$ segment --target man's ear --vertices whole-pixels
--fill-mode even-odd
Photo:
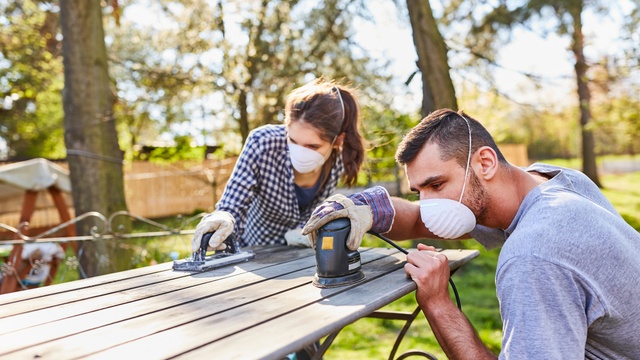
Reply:
[[[476,151],[476,163],[478,167],[476,169],[476,173],[481,177],[486,180],[493,178],[498,168],[498,158],[496,153],[491,147],[487,146],[483,146]]]

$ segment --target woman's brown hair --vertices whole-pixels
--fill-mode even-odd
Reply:
[[[359,170],[364,160],[364,148],[363,139],[358,129],[360,113],[359,105],[354,94],[354,90],[322,79],[318,79],[294,90],[286,99],[285,112],[287,122],[303,121],[319,130],[321,138],[326,141],[333,142],[341,133],[345,134],[341,149],[344,168],[342,179],[345,184],[349,186],[355,184]],[[325,163],[324,175],[328,176],[328,170],[336,161],[337,153],[333,150],[330,160]]]

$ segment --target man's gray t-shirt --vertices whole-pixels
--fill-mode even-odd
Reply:
[[[533,189],[524,199],[511,225],[505,230],[477,227],[471,234],[488,248],[502,244],[496,274],[496,285],[503,325],[503,339],[500,359],[640,359],[640,234],[625,222],[597,187],[582,172],[541,164],[535,164],[524,170],[547,174],[551,179]]]

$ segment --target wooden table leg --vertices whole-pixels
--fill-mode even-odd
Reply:
[[[64,223],[71,220],[71,217],[68,208],[61,191],[54,187],[49,187],[49,192],[52,197],[60,218],[60,223]],[[49,276],[45,282],[45,285],[50,285],[58,269],[60,260],[53,258],[51,264]],[[73,237],[77,235],[75,225],[69,225],[64,229],[66,237]],[[74,251],[77,257],[78,251],[78,243],[74,241],[70,243]],[[69,244],[65,242],[60,244],[65,253]]]
[[[0,287],[0,294],[13,292],[22,289],[20,279],[24,278],[29,272],[31,269],[31,263],[23,261],[22,256],[22,252],[23,246],[18,244],[14,246],[9,257],[8,263],[6,264],[3,273],[2,283]],[[29,190],[25,194],[19,223],[28,222],[35,210],[35,208],[38,192]],[[19,235],[15,233],[14,239],[19,239]]]

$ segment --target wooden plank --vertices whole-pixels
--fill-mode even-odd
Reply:
[[[76,303],[87,307],[84,314],[79,315],[83,310],[74,307],[70,304],[43,311],[40,315],[50,312],[66,311],[64,318],[49,318],[49,322],[40,319],[30,320],[26,316],[17,322],[32,321],[31,326],[1,337],[3,345],[2,353],[15,357],[53,356],[58,358],[62,353],[66,357],[79,356],[120,344],[127,343],[95,355],[111,357],[116,354],[135,356],[136,352],[144,348],[143,358],[153,358],[152,353],[157,350],[158,357],[167,357],[168,346],[174,348],[173,353],[179,354],[190,349],[208,344],[216,337],[223,339],[230,333],[255,322],[263,316],[261,321],[268,322],[283,315],[282,311],[290,311],[292,301],[295,309],[332,298],[334,292],[344,293],[348,287],[322,291],[308,284],[315,271],[315,260],[313,250],[285,251],[269,248],[264,250],[268,255],[240,265],[256,265],[256,270],[233,275],[226,268],[222,275],[215,271],[181,278],[181,282],[191,280],[190,284],[180,284],[176,282],[174,287],[162,283],[152,287],[140,287],[122,290],[107,296],[113,304],[104,308],[103,301],[90,300]],[[371,259],[381,256],[385,258],[395,249],[366,249],[361,252],[363,259],[363,266],[369,281],[374,280]],[[453,268],[478,255],[477,251],[445,251]],[[413,282],[405,278],[403,269],[404,255],[395,253],[396,259],[392,261],[405,285],[415,288]],[[306,294],[309,287],[316,292],[316,297],[306,298],[307,305],[300,305],[299,292]],[[371,312],[403,295],[397,294],[393,300],[383,297],[376,300],[384,302],[365,311]],[[306,251],[305,257],[287,264],[281,262],[299,255]],[[298,340],[295,346],[306,341],[314,342],[312,334]],[[380,290],[389,292],[389,284],[398,285],[395,277]],[[291,273],[284,272],[282,267],[294,268],[299,271]],[[91,310],[89,303],[99,303],[99,310]],[[141,297],[123,304],[117,302],[132,297]],[[0,329],[4,330],[7,322],[0,321]],[[365,315],[355,312],[356,319]],[[320,301],[317,292],[326,298]],[[10,344],[9,348],[5,351],[4,344]],[[23,338],[32,339],[24,343]],[[298,269],[302,264],[306,264],[304,268]],[[357,301],[363,301],[356,295]],[[197,345],[190,344],[195,340]]]
[[[171,268],[171,263],[166,263],[127,271],[102,275],[94,278],[82,279],[70,282],[32,289],[27,292],[21,293],[5,294],[0,296],[0,310],[4,310],[5,305],[14,304],[23,301],[28,301],[71,291],[76,291],[97,286],[100,286],[120,281],[126,281],[137,276],[142,276],[159,272],[166,271]],[[1,318],[3,313],[0,313]]]
[[[137,354],[143,355],[138,351],[143,348],[145,358],[151,359],[172,357],[187,351],[227,337],[231,334],[238,333],[246,334],[246,340],[256,336],[272,337],[274,332],[280,332],[290,342],[298,337],[297,333],[290,332],[285,328],[271,328],[265,333],[259,334],[253,331],[255,325],[285,316],[296,309],[303,309],[311,304],[328,301],[336,294],[347,293],[356,286],[363,287],[367,286],[354,285],[328,289],[320,289],[313,286],[311,282],[315,269],[305,274],[294,274],[300,275],[298,281],[301,285],[284,292],[272,291],[270,296],[224,312],[214,314],[174,328],[112,348],[100,353],[93,354],[88,358],[110,359]],[[403,266],[404,256],[393,249],[375,249],[385,256],[363,267],[366,277],[365,281],[369,281],[388,272]],[[227,359],[226,349],[215,347],[217,350],[210,353],[211,357]],[[313,327],[325,324],[321,311],[318,315],[319,323],[307,322],[307,326]],[[353,300],[359,303],[373,301],[369,298],[359,298]],[[245,347],[253,348],[253,339],[241,345]],[[268,286],[273,286],[278,281],[269,281]],[[304,322],[306,318],[298,318]],[[279,345],[273,343],[270,347]]]
[[[221,354],[221,349],[225,349],[222,358],[233,359],[272,359],[281,358],[365,316],[385,305],[415,290],[415,283],[406,277],[403,267],[376,278],[369,282],[364,286],[358,286],[346,292],[341,292],[330,298],[297,309],[287,316],[278,317],[266,322],[259,323],[248,332],[237,333],[225,338],[194,349],[195,350],[183,354],[178,358],[198,358],[205,357],[209,354]],[[455,269],[478,255],[477,251],[471,250],[456,252],[446,250],[442,252],[453,257],[449,267]],[[374,303],[363,304],[362,299],[376,298]],[[296,334],[297,341],[291,342],[291,334]],[[389,291],[390,283],[395,285],[393,291]],[[269,331],[269,337],[259,335]],[[322,326],[313,326],[319,323],[325,324]],[[250,347],[245,345],[251,343]]]
[[[94,278],[86,279],[45,287],[30,290],[24,293],[8,294],[0,296],[0,318],[20,313],[25,309],[32,311],[82,299],[91,295],[91,291],[104,295],[133,287],[140,286],[137,282],[149,285],[163,281],[188,277],[197,275],[187,272],[171,271],[172,263],[167,263],[99,276]],[[238,264],[242,272],[253,271],[262,267],[273,265],[269,262],[265,262],[265,259],[273,259],[279,262],[287,262],[302,256],[314,256],[313,249],[298,249],[291,251],[287,246],[274,246],[254,250],[257,257],[247,263]],[[218,275],[228,270],[228,267],[205,272]],[[17,303],[30,301],[19,307]],[[159,279],[147,278],[150,275]],[[11,304],[11,307],[1,306]],[[83,292],[76,291],[82,288]]]
[[[185,295],[173,294],[163,297],[150,298],[145,301],[67,319],[48,326],[39,326],[19,334],[14,333],[2,337],[0,341],[12,344],[3,354],[14,356],[53,356],[63,351],[66,357],[83,356],[88,351],[95,351],[103,347],[125,342],[145,335],[175,327],[181,324],[191,324],[199,321],[213,312],[222,314],[229,309],[236,309],[244,304],[267,298],[273,293],[285,292],[292,288],[310,284],[310,280],[315,272],[315,260],[307,257],[286,265],[275,266],[253,273],[248,273],[238,277],[225,279],[229,283],[223,284],[224,279],[214,284],[216,288],[205,286],[189,289]],[[27,335],[37,342],[43,342],[66,336],[65,329],[71,329],[68,335],[81,330],[85,332],[64,339],[35,346],[19,339]],[[362,257],[368,261],[386,256],[372,252],[364,252]],[[116,324],[92,330],[102,324]],[[292,273],[286,273],[292,269],[302,269]],[[123,322],[123,313],[130,321]],[[26,347],[23,351],[13,352],[13,350]],[[221,330],[225,333],[229,329],[222,326]],[[239,278],[250,278],[243,282]],[[248,286],[251,280],[254,286]],[[14,341],[22,342],[14,345]]]
[[[450,269],[454,271],[478,256],[479,256],[479,251],[475,250],[457,249],[445,249],[440,251],[448,257]],[[416,251],[416,249],[412,249],[411,251]]]
[[[35,299],[27,303],[19,303],[10,307],[6,307],[7,317],[10,321],[0,326],[0,334],[4,334],[30,328],[39,324],[50,322],[140,300],[197,286],[205,285],[211,287],[210,283],[215,282],[228,278],[234,278],[234,282],[242,283],[242,278],[238,279],[237,276],[254,272],[261,273],[260,269],[268,269],[275,264],[263,261],[243,263],[202,273],[193,274],[184,272],[167,271],[146,276],[132,278],[127,281],[106,284],[77,291],[61,293],[44,299]],[[284,251],[272,252],[270,258],[276,260],[279,267],[275,268],[276,273],[285,273],[284,268],[289,267],[291,262],[304,262],[309,267],[315,266],[315,258],[311,256],[313,250],[296,250],[295,254],[305,254],[299,260],[290,260],[291,256],[290,252]],[[220,285],[215,288],[227,289],[231,287],[226,281]]]

